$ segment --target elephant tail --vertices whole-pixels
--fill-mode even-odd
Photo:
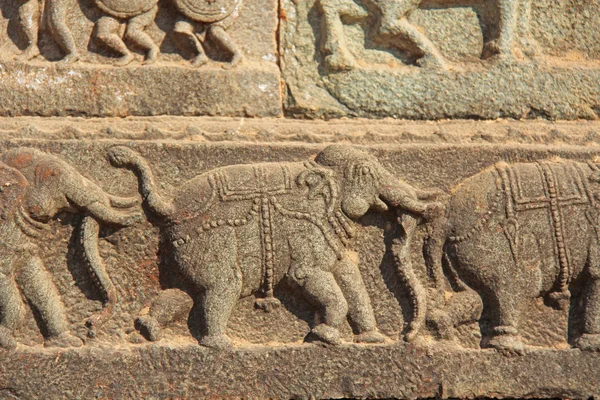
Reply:
[[[449,263],[444,251],[445,246],[448,234],[447,224],[448,224],[446,215],[428,222],[426,235],[423,247],[423,254],[428,277],[432,285],[432,289],[430,293],[429,306],[433,309],[444,306],[444,262]]]
[[[138,153],[127,147],[121,146],[115,146],[110,149],[108,153],[109,159],[114,166],[122,168],[128,168],[134,171],[138,177],[140,186],[140,190],[145,204],[153,214],[163,219],[168,219],[173,213],[173,207],[170,203],[165,201],[159,194],[154,180],[154,176],[150,167],[145,159]]]
[[[413,312],[413,318],[405,335],[406,342],[413,342],[425,322],[425,318],[427,313],[427,293],[418,278],[414,272],[410,256],[411,250],[411,244],[417,224],[417,220],[414,217],[404,214],[398,218],[400,223],[404,231],[403,235],[393,240],[392,245],[392,251],[396,267],[399,277],[404,283],[408,289],[412,300]]]
[[[82,222],[81,229],[81,238],[85,259],[87,263],[95,285],[103,297],[103,308],[101,312],[92,316],[87,320],[86,325],[89,329],[88,334],[90,337],[94,337],[98,329],[108,321],[112,316],[114,312],[117,300],[117,294],[116,289],[106,270],[105,265],[100,255],[98,245],[98,240],[100,229],[98,222],[92,216],[85,216]]]

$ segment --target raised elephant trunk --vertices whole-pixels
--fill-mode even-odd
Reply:
[[[81,229],[81,240],[84,252],[85,260],[87,261],[89,270],[93,278],[94,284],[101,293],[103,297],[103,311],[89,318],[86,324],[89,330],[88,335],[94,338],[98,329],[111,318],[114,311],[117,300],[117,296],[116,289],[106,270],[105,264],[100,256],[98,245],[98,240],[100,229],[98,222],[92,216],[85,216],[82,222]]]
[[[114,166],[124,168],[128,168],[134,171],[138,177],[140,186],[140,190],[144,204],[148,207],[150,211],[158,217],[165,219],[170,217],[173,213],[173,206],[162,198],[159,194],[155,183],[153,174],[151,169],[147,162],[137,153],[127,147],[119,146],[109,149],[109,159]]]

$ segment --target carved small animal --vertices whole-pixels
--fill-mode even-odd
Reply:
[[[126,22],[125,38],[141,48],[146,50],[146,55],[145,64],[151,64],[156,61],[159,53],[159,47],[149,35],[144,30],[155,20],[158,10],[158,0],[95,0],[97,7],[106,14],[98,20],[96,24],[96,37],[109,48],[121,54],[121,58],[116,64],[122,66],[129,64],[134,58],[133,53],[129,50],[121,37],[118,33],[122,22]]]
[[[174,31],[181,44],[192,47],[197,54],[192,61],[192,65],[199,66],[206,64],[209,60],[205,52],[203,43],[198,36],[197,29],[200,29],[201,37],[205,40],[210,40],[223,50],[231,55],[229,66],[234,66],[240,63],[242,59],[242,54],[227,32],[228,28],[238,16],[243,0],[172,0],[176,7],[181,13],[175,25]]]
[[[67,320],[59,293],[45,267],[40,254],[42,250],[35,244],[34,239],[42,237],[46,230],[46,223],[62,212],[84,214],[82,238],[85,255],[98,288],[104,296],[104,310],[87,321],[91,331],[102,325],[111,315],[116,299],[116,291],[107,273],[98,252],[99,222],[124,226],[130,225],[139,219],[139,212],[121,211],[117,208],[130,208],[138,204],[137,199],[118,198],[107,194],[95,184],[82,176],[74,168],[58,157],[34,149],[20,148],[5,152],[0,158],[0,209],[2,216],[0,223],[0,311],[0,346],[6,348],[17,347],[12,333],[20,324],[22,317],[22,307],[21,296],[15,283],[19,285],[26,299],[38,312],[45,325],[47,346],[81,346],[81,339],[69,335]]]
[[[46,0],[45,16],[50,28],[51,33],[54,39],[57,44],[65,54],[65,56],[62,61],[66,63],[75,62],[79,59],[79,54],[72,34],[67,24],[66,19],[69,12],[69,0]],[[20,61],[27,61],[32,59],[40,54],[40,50],[38,46],[38,40],[41,18],[45,18],[40,8],[40,0],[17,0],[20,4],[19,9],[18,16],[20,24],[27,39],[27,47],[22,54],[17,57]]]
[[[340,343],[338,328],[348,314],[356,329],[358,342],[383,342],[386,338],[378,332],[369,297],[354,257],[348,247],[355,228],[353,221],[371,210],[387,211],[389,206],[420,214],[433,214],[441,205],[434,203],[425,203],[420,200],[425,194],[392,177],[373,156],[348,146],[329,146],[310,161],[227,166],[203,173],[184,184],[169,202],[159,195],[149,166],[140,155],[127,148],[117,147],[110,150],[110,157],[114,165],[131,168],[139,177],[142,196],[149,213],[160,223],[163,246],[160,251],[169,260],[162,263],[168,276],[177,277],[176,284],[193,298],[196,307],[201,311],[204,328],[198,335],[200,344],[210,347],[230,347],[225,331],[231,311],[238,299],[261,291],[267,297],[258,302],[259,307],[270,308],[279,302],[273,296],[274,285],[285,277],[302,289],[308,299],[321,310],[321,322],[311,329],[312,338],[333,344]],[[154,330],[158,323],[145,319],[146,330]],[[159,299],[164,305],[178,302]],[[168,296],[178,296],[177,292],[170,291]],[[170,320],[162,315],[160,320]]]
[[[418,64],[424,67],[447,68],[447,62],[439,50],[423,32],[409,21],[410,16],[425,0],[365,0],[362,7],[353,0],[318,0],[317,4],[323,21],[321,48],[325,65],[331,71],[355,69],[358,65],[347,44],[344,29],[344,21],[364,20],[373,12],[378,20],[376,26],[377,31],[375,35],[377,40],[388,42],[406,52],[415,59]],[[498,19],[496,35],[486,41],[483,52],[484,58],[496,55],[511,57],[517,48],[517,39],[526,46],[528,51],[532,53],[535,46],[529,34],[531,0],[487,0],[496,5]],[[440,0],[435,4],[454,6],[458,3],[454,0]],[[480,1],[464,0],[464,4],[477,3]]]
[[[562,309],[568,309],[572,291],[581,294],[585,302],[583,334],[574,341],[575,346],[587,350],[600,351],[600,209],[598,204],[600,192],[600,170],[596,164],[556,160],[531,163],[499,164],[463,181],[452,193],[447,206],[447,216],[432,223],[432,240],[428,241],[425,249],[429,269],[438,281],[443,278],[443,263],[447,263],[450,271],[456,272],[459,278],[482,297],[484,310],[492,325],[482,340],[482,346],[495,348],[504,351],[522,353],[524,346],[517,327],[524,300],[542,296],[549,304]]]

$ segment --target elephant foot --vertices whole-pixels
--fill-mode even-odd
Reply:
[[[505,355],[525,355],[525,347],[521,337],[517,333],[516,329],[509,327],[504,328],[495,328],[497,333],[491,337],[485,338],[481,347],[492,348]],[[501,333],[497,332],[499,331],[504,331]]]
[[[319,324],[312,329],[308,337],[310,339],[307,341],[312,341],[316,340],[327,344],[334,345],[340,345],[342,342],[338,329],[332,327],[325,324]]]
[[[355,343],[376,344],[386,343],[389,339],[384,335],[376,330],[370,330],[372,331],[363,332],[357,335],[354,339]]]
[[[80,347],[84,344],[80,338],[74,336],[67,332],[60,333],[62,334],[49,337],[45,340],[44,347],[57,347],[61,348],[76,347]]]
[[[120,58],[116,61],[114,62],[114,66],[119,67],[123,67],[128,65],[132,62],[133,62],[135,58],[133,54],[131,53],[127,53]]]
[[[452,319],[448,313],[440,310],[433,310],[428,317],[428,322],[432,328],[435,332],[439,339],[444,340],[455,340],[454,331],[454,325]]]
[[[199,54],[192,60],[191,65],[194,67],[200,67],[208,63],[209,61],[208,57],[207,56],[203,54]]]
[[[7,350],[15,350],[18,345],[17,341],[15,340],[11,331],[7,328],[3,326],[0,326],[0,347]]]
[[[221,350],[229,350],[234,346],[228,336],[223,334],[224,335],[208,335],[204,336],[199,340],[199,344],[205,347]]]
[[[266,298],[262,298],[256,299],[255,303],[254,304],[255,308],[258,309],[262,310],[268,313],[272,312],[277,309],[281,307],[281,302],[276,298],[272,297],[268,297]]]
[[[40,50],[38,46],[36,45],[32,45],[28,47],[21,54],[16,57],[16,60],[20,62],[24,62],[29,61],[36,57],[40,55]]]
[[[61,64],[71,64],[75,63],[80,60],[80,56],[79,53],[75,52],[72,52],[67,55],[61,60],[58,62]]]
[[[583,351],[594,352],[600,352],[600,334],[584,334],[575,341],[575,346]]]
[[[152,48],[147,52],[143,65],[151,65],[155,63],[156,63],[157,59],[158,59],[159,51],[158,47],[156,48]]]
[[[160,340],[162,337],[162,330],[158,322],[155,318],[148,316],[141,316],[135,319],[134,326],[146,340],[154,342]]]

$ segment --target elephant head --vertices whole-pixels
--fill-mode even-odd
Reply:
[[[82,175],[66,162],[55,156],[30,148],[19,148],[3,153],[0,159],[4,164],[19,172],[27,182],[27,192],[21,201],[22,213],[29,226],[22,228],[32,231],[41,227],[59,214],[64,212],[83,215],[81,230],[82,244],[86,260],[95,282],[104,299],[104,310],[99,314],[91,317],[87,323],[91,334],[111,317],[116,301],[116,289],[107,273],[98,249],[99,222],[120,226],[131,225],[140,219],[141,213],[135,209],[139,202],[138,198],[121,198],[107,194],[96,184]]]

